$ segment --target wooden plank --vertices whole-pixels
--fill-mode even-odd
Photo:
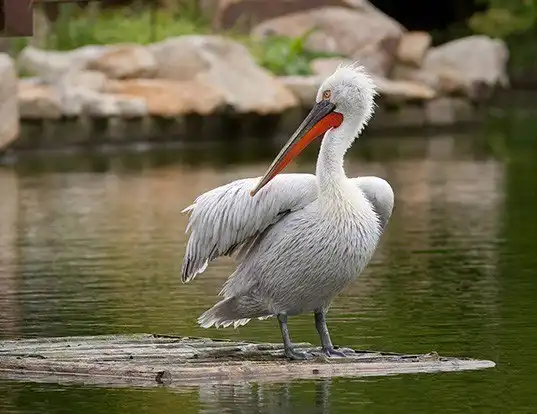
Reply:
[[[436,353],[409,355],[371,351],[359,351],[347,358],[326,358],[308,343],[297,344],[298,349],[315,353],[315,357],[307,361],[286,361],[281,344],[245,342],[142,334],[137,335],[115,335],[84,337],[47,338],[0,341],[0,377],[22,381],[89,384],[105,386],[133,386],[152,387],[164,384],[170,386],[194,386],[208,383],[267,382],[295,379],[310,379],[315,378],[377,376],[410,373],[422,373],[445,372],[481,369],[495,367],[495,362],[463,358],[440,357]]]

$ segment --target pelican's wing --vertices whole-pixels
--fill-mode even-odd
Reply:
[[[394,204],[394,193],[392,188],[388,182],[381,178],[373,176],[366,176],[352,179],[364,193],[373,206],[379,218],[383,230],[384,230],[391,216]]]
[[[210,261],[220,256],[231,255],[240,247],[250,242],[268,227],[280,220],[283,215],[302,208],[316,199],[317,195],[315,176],[311,174],[282,174],[277,176],[253,197],[249,194],[261,177],[237,180],[209,191],[199,196],[194,203],[182,211],[191,213],[187,229],[191,230],[182,267],[182,281],[187,282],[204,271]]]

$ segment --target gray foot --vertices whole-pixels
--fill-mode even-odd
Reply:
[[[337,350],[332,347],[330,348],[323,348],[322,350],[323,354],[329,357],[347,357],[352,355],[355,354],[355,351],[349,348],[338,348]]]

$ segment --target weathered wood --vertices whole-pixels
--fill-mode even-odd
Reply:
[[[308,343],[297,344],[298,349],[318,353],[316,357],[308,361],[292,362],[285,361],[281,344],[237,342],[222,340],[140,334],[136,335],[113,335],[86,337],[47,338],[0,341],[0,377],[35,382],[77,383],[110,386],[121,386],[196,385],[210,383],[234,383],[248,381],[266,382],[302,378],[378,376],[408,373],[424,373],[473,370],[494,367],[495,363],[491,361],[462,358],[441,357],[435,353],[419,355],[408,355],[370,351],[359,351],[347,358],[326,358]]]

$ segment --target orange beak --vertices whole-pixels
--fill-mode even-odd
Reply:
[[[249,193],[252,197],[258,192],[279,173],[316,138],[322,135],[331,128],[339,127],[343,121],[343,115],[334,111],[335,105],[327,100],[322,100],[316,104],[289,140],[284,146],[256,187]]]

